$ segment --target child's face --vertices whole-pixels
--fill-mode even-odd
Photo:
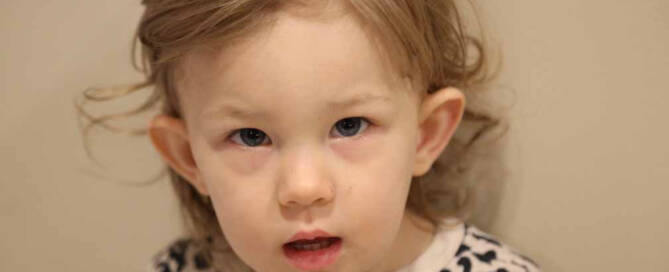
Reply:
[[[189,55],[180,67],[178,88],[187,131],[183,136],[192,151],[192,168],[177,165],[188,165],[188,158],[172,165],[203,193],[210,195],[222,230],[235,251],[245,262],[258,271],[291,271],[320,268],[324,271],[354,271],[385,270],[402,261],[409,261],[419,253],[402,243],[417,244],[422,236],[408,223],[405,205],[412,176],[417,172],[416,157],[419,137],[420,99],[410,82],[397,76],[359,25],[349,16],[320,20],[281,14],[273,27],[223,49],[200,50]],[[322,257],[291,257],[286,245],[296,233],[321,230],[341,239],[327,251],[335,258]]]

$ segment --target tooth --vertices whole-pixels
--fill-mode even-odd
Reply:
[[[321,249],[329,247],[334,243],[334,241],[330,239],[313,239],[315,240],[297,242],[292,244],[291,246],[295,249],[305,251],[303,250],[308,250],[312,251]]]

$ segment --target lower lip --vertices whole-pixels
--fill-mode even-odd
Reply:
[[[283,248],[284,254],[292,265],[300,269],[309,271],[323,269],[334,263],[339,256],[339,254],[341,249],[342,239],[336,239],[338,240],[326,248],[315,250],[298,250],[285,246]]]

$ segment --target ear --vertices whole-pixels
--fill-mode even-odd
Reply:
[[[462,118],[465,106],[465,101],[464,94],[458,89],[449,87],[441,89],[433,93],[426,95],[422,100],[419,110],[418,121],[419,125],[416,154],[416,158],[414,163],[413,176],[422,176],[429,170],[434,162],[444,150],[454,133]]]
[[[154,117],[150,122],[148,128],[148,134],[154,146],[166,163],[174,170],[198,190],[200,194],[208,195],[206,187],[199,174],[199,170],[192,155],[190,142],[185,124],[182,119],[175,118],[162,114]]]

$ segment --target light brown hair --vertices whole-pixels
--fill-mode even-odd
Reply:
[[[424,176],[413,179],[406,207],[437,224],[445,217],[455,217],[464,221],[470,216],[473,206],[472,187],[474,178],[483,176],[473,174],[474,162],[481,161],[486,153],[479,145],[484,136],[499,130],[501,120],[492,116],[491,112],[477,102],[484,85],[490,78],[486,51],[480,39],[468,34],[454,0],[348,0],[344,1],[359,18],[374,29],[387,51],[399,52],[395,60],[407,71],[414,71],[426,88],[415,91],[432,92],[447,86],[457,87],[464,91],[468,102],[462,122],[446,149]],[[134,67],[145,74],[145,81],[123,89],[90,89],[84,92],[84,102],[77,104],[80,114],[90,122],[83,134],[95,125],[114,130],[108,123],[112,119],[132,116],[148,110],[156,104],[162,105],[162,113],[178,118],[182,117],[176,90],[174,71],[181,58],[196,46],[216,42],[223,43],[244,35],[271,22],[273,12],[289,1],[269,0],[143,0],[145,11],[138,26],[132,52]],[[202,248],[211,258],[217,250],[228,260],[222,264],[241,263],[228,248],[208,197],[202,195],[182,177],[168,167],[167,171],[182,207],[183,214],[192,238],[202,242]],[[126,113],[95,117],[84,110],[83,104],[90,101],[103,101],[126,95],[147,88],[151,88],[151,95],[141,106]],[[134,59],[138,40],[141,44],[141,64]],[[145,134],[144,129],[135,134]]]

